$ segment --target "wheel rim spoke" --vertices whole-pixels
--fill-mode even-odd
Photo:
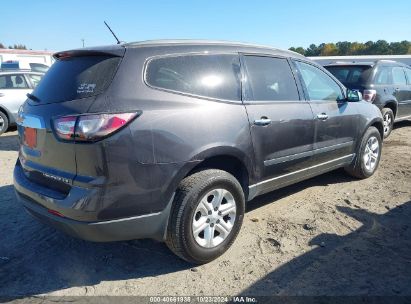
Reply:
[[[221,221],[216,225],[216,229],[220,232],[225,236],[227,236],[230,232],[232,228],[233,227],[228,225],[230,224],[226,223],[223,219],[223,221]]]
[[[206,241],[206,247],[211,248],[209,247],[213,247],[213,243],[215,227],[207,226],[207,227],[204,231],[204,238]]]
[[[199,220],[193,223],[193,232],[195,236],[197,235],[206,229],[207,226],[208,228],[207,218],[204,216],[202,216]]]
[[[236,206],[233,204],[231,205],[230,203],[230,206],[226,207],[222,210],[221,209],[221,213],[223,216],[227,215],[236,210]]]
[[[214,192],[214,197],[211,203],[213,208],[219,208],[225,195],[227,191],[223,189],[216,189]]]

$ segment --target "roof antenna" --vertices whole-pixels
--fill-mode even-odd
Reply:
[[[110,31],[114,37],[117,41],[117,44],[121,44],[121,42],[115,34],[110,27],[106,22],[105,20],[104,23]]]

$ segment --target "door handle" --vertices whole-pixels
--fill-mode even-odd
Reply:
[[[272,123],[271,119],[268,118],[264,116],[259,119],[255,120],[254,121],[254,125],[259,126],[266,126]]]
[[[322,113],[317,115],[317,119],[322,120],[324,121],[328,119],[328,115],[326,113]]]

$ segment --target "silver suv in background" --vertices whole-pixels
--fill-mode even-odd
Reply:
[[[34,89],[40,81],[44,74],[42,73],[15,71],[11,71],[7,72],[0,72],[0,135],[6,131],[7,131],[8,127],[15,124],[18,111],[21,106],[27,98],[26,95]]]

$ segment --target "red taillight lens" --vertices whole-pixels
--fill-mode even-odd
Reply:
[[[368,102],[373,102],[375,100],[377,92],[375,91],[377,90],[364,90],[363,95],[363,100],[364,100]]]
[[[92,115],[80,116],[76,130],[76,140],[81,141],[94,141],[107,136],[120,129],[124,126],[136,116],[136,113],[122,113],[120,114],[106,114]]]
[[[75,116],[71,116],[59,118],[54,121],[54,126],[58,137],[64,140],[72,140],[84,142],[95,141],[102,139],[119,130],[135,118],[139,114],[134,112],[134,113],[103,114],[95,114]]]

